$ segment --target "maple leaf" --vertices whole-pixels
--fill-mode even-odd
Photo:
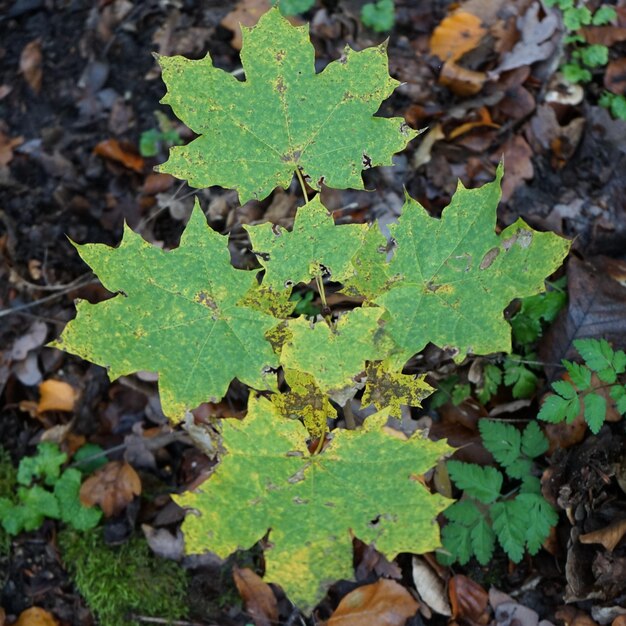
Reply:
[[[244,227],[249,233],[254,253],[258,255],[259,261],[266,271],[263,281],[265,287],[274,290],[284,289],[301,282],[309,282],[316,274],[321,275],[323,271],[332,281],[341,282],[354,273],[351,263],[352,258],[360,246],[368,229],[367,225],[352,224],[336,226],[332,217],[317,196],[305,205],[299,208],[291,232],[284,232],[277,226],[270,223]]]
[[[429,494],[418,478],[451,450],[445,442],[434,442],[415,436],[403,441],[382,431],[387,416],[380,414],[370,417],[361,431],[335,430],[331,444],[319,455],[310,455],[304,442],[308,432],[299,422],[280,420],[276,408],[268,400],[251,398],[247,417],[242,421],[230,419],[222,422],[223,445],[227,452],[212,476],[199,490],[176,497],[177,503],[200,513],[186,516],[183,526],[187,553],[211,550],[223,558],[240,548],[249,548],[266,534],[270,527],[272,547],[266,551],[266,578],[282,586],[293,602],[303,609],[311,608],[334,579],[352,577],[352,534],[367,543],[372,542],[390,560],[400,552],[424,553],[440,545],[438,527],[434,518],[452,502],[437,494]]]
[[[449,206],[444,210],[440,219],[430,217],[423,207],[408,196],[398,223],[390,228],[397,245],[389,270],[396,279],[388,291],[374,301],[388,310],[386,330],[398,347],[391,360],[394,366],[400,367],[430,341],[440,347],[450,347],[457,350],[459,360],[469,353],[482,354],[511,351],[511,329],[502,312],[514,298],[529,296],[544,290],[544,279],[560,265],[569,248],[569,242],[556,234],[533,231],[521,218],[498,235],[494,232],[503,168],[500,164],[495,181],[469,191],[460,182]]]
[[[391,371],[385,362],[369,363],[366,371],[367,377],[367,384],[361,402],[363,407],[373,404],[379,410],[388,407],[389,415],[401,419],[401,405],[420,407],[422,400],[433,392],[434,388],[424,381],[424,376],[417,376],[404,375],[399,372]]]
[[[271,401],[277,408],[282,416],[292,419],[301,419],[309,434],[313,437],[321,437],[325,432],[328,418],[336,419],[337,414],[326,395],[321,392],[315,381],[314,377],[303,372],[286,369],[284,373],[286,381],[290,388],[290,392],[272,395]]]
[[[356,53],[347,46],[342,58],[329,64],[320,74],[315,74],[313,46],[308,38],[308,26],[294,27],[275,9],[270,9],[253,28],[242,27],[243,43],[241,59],[247,80],[241,82],[231,74],[214,67],[210,56],[194,61],[179,56],[159,58],[168,92],[162,102],[170,105],[176,115],[200,136],[188,145],[170,149],[170,159],[157,169],[187,180],[194,187],[220,186],[238,190],[241,204],[253,198],[263,199],[277,186],[288,187],[297,167],[302,171],[313,188],[318,189],[324,184],[331,187],[363,189],[361,170],[380,165],[392,165],[391,155],[403,149],[416,134],[402,119],[374,117],[382,101],[389,97],[399,83],[389,77],[386,43]]]
[[[160,396],[164,414],[176,421],[182,419],[185,411],[211,399],[222,399],[233,377],[256,389],[273,388],[272,381],[264,372],[264,368],[278,366],[276,356],[263,334],[277,324],[270,315],[237,304],[255,284],[255,273],[233,269],[225,237],[210,229],[197,202],[177,250],[164,251],[152,246],[126,226],[120,246],[115,248],[99,244],[75,245],[80,255],[91,267],[108,290],[119,295],[95,305],[82,301],[77,304],[77,317],[67,325],[60,338],[52,345],[107,367],[111,379],[142,370],[158,371]]]
[[[305,372],[313,376],[321,390],[333,396],[354,385],[354,377],[365,370],[365,361],[375,359],[379,352],[379,348],[376,335],[380,333],[379,319],[384,312],[382,308],[359,308],[342,315],[332,330],[324,321],[313,324],[303,318],[291,319],[287,321],[288,331],[287,338],[282,347],[280,362],[286,368]]]

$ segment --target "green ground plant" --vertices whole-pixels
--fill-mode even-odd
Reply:
[[[241,202],[264,199],[277,187],[288,188],[296,175],[305,203],[297,211],[291,231],[269,224],[245,226],[260,267],[251,271],[232,267],[227,238],[210,229],[197,201],[178,247],[167,252],[152,246],[126,226],[119,248],[92,243],[75,247],[115,297],[95,305],[79,301],[77,315],[53,345],[107,367],[112,379],[141,370],[158,371],[162,410],[176,424],[198,403],[222,399],[234,378],[252,388],[246,419],[222,421],[221,444],[225,454],[210,479],[196,491],[176,498],[180,505],[192,511],[183,524],[187,552],[213,551],[223,557],[254,545],[271,530],[265,557],[267,579],[283,586],[289,597],[305,611],[315,605],[332,580],[352,575],[352,535],[372,543],[391,560],[400,552],[424,553],[441,545],[436,517],[451,501],[428,491],[418,478],[453,449],[417,435],[402,441],[383,428],[388,416],[399,417],[401,404],[417,406],[431,390],[422,377],[403,374],[404,364],[430,342],[453,348],[459,362],[469,355],[511,351],[511,330],[502,312],[512,300],[543,292],[545,279],[562,263],[570,243],[554,234],[534,231],[521,219],[496,234],[496,214],[503,168],[498,166],[494,181],[478,189],[466,189],[461,183],[441,218],[432,218],[418,202],[407,196],[400,221],[391,228],[395,249],[389,259],[386,240],[376,223],[338,225],[315,192],[324,187],[363,189],[362,170],[386,164],[418,134],[400,118],[382,118],[375,114],[399,83],[389,76],[385,44],[357,52],[347,47],[342,57],[317,74],[307,27],[293,27],[273,8],[251,29],[243,28],[242,62],[245,82],[213,66],[210,56],[194,62],[178,56],[159,58],[168,91],[163,101],[198,135],[189,145],[171,148],[169,160],[158,168],[198,187],[217,185],[237,190]],[[321,315],[313,319],[294,313],[293,289],[300,285],[316,290],[322,304]],[[332,310],[325,295],[329,284],[363,303],[348,310]],[[361,403],[379,409],[358,428],[350,404],[365,385]],[[341,417],[346,428],[331,429]]]
[[[557,381],[551,384],[554,394],[546,398],[537,417],[542,420],[554,423],[565,421],[570,424],[581,413],[594,435],[598,433],[605,421],[608,407],[607,400],[612,399],[617,411],[622,415],[626,414],[626,387],[617,379],[626,372],[626,354],[623,350],[614,351],[606,340],[586,339],[573,340],[574,346],[585,362],[580,364],[565,360],[561,361],[567,372],[567,379]]]
[[[17,470],[13,464],[10,456],[4,447],[0,447],[0,501],[13,498],[17,482]],[[0,557],[8,555],[10,551],[11,541],[11,536],[5,531],[3,526],[0,526]]]
[[[606,45],[588,43],[582,30],[586,26],[601,26],[609,24],[618,16],[613,6],[603,5],[592,12],[585,1],[567,0],[546,0],[544,4],[548,7],[555,7],[560,10],[566,32],[563,42],[568,48],[567,54],[568,60],[560,68],[565,80],[572,83],[590,83],[593,78],[593,70],[606,66],[609,60],[609,49]],[[599,100],[599,104],[610,110],[613,117],[626,120],[626,97],[621,94],[615,94],[605,91]]]
[[[67,454],[61,451],[56,443],[43,442],[37,445],[37,453],[33,456],[22,458],[15,476],[17,490],[0,498],[0,522],[4,531],[9,535],[16,535],[23,531],[30,531],[38,529],[46,518],[60,520],[78,530],[85,530],[95,527],[99,522],[102,514],[99,510],[85,507],[80,503],[79,494],[82,478],[81,472],[73,468],[61,469],[67,460]]]
[[[188,613],[187,590],[187,573],[180,565],[154,556],[144,539],[137,537],[118,547],[110,547],[106,545],[100,531],[96,529],[80,533],[66,528],[58,534],[58,541],[64,563],[74,582],[101,626],[119,626],[123,624],[146,624],[138,619],[127,619],[131,615],[169,619],[185,619]]]
[[[540,480],[533,474],[533,460],[548,451],[548,442],[536,422],[529,422],[523,432],[511,425],[500,421],[481,419],[479,424],[483,445],[503,468],[507,478],[506,494],[501,493],[506,479],[503,473],[494,467],[448,460],[447,467],[450,476],[457,488],[463,490],[463,497],[447,509],[444,514],[448,521],[442,532],[442,541],[446,554],[440,554],[440,561],[449,564],[456,562],[466,564],[473,555],[481,565],[485,565],[491,560],[497,540],[501,547],[512,561],[519,562],[526,550],[532,555],[537,553],[558,519],[557,514],[541,494]],[[509,485],[511,481],[519,483],[514,489]]]

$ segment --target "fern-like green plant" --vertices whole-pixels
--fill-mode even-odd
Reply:
[[[504,422],[482,419],[479,424],[483,445],[503,468],[508,480],[519,483],[515,489],[507,487],[506,494],[501,493],[506,479],[502,472],[491,466],[483,467],[475,464],[453,461],[447,463],[448,472],[456,487],[463,490],[463,497],[446,510],[444,514],[448,521],[442,532],[443,551],[439,557],[442,562],[466,564],[473,555],[480,564],[486,565],[492,557],[497,541],[512,561],[519,562],[525,551],[535,555],[546,539],[552,526],[557,523],[557,514],[541,494],[539,479],[533,475],[533,460],[548,451],[548,442],[535,421],[529,422],[523,432]]]
[[[112,378],[142,370],[157,371],[163,412],[174,422],[182,422],[187,412],[204,401],[221,399],[234,378],[267,397],[250,397],[248,416],[242,422],[225,421],[222,427],[223,458],[210,479],[196,491],[176,498],[181,505],[196,512],[182,524],[188,552],[211,550],[226,558],[235,549],[251,547],[271,529],[266,558],[268,579],[280,584],[301,608],[311,608],[334,577],[351,576],[352,532],[392,559],[399,552],[424,552],[440,545],[435,518],[451,501],[425,489],[418,477],[452,451],[446,444],[421,438],[397,439],[382,428],[388,415],[399,417],[401,405],[417,406],[431,390],[422,378],[403,374],[403,365],[429,342],[453,348],[459,361],[467,355],[511,351],[511,332],[502,312],[513,299],[542,293],[545,279],[561,264],[570,244],[554,234],[534,231],[521,219],[496,234],[496,214],[503,168],[498,166],[494,181],[474,190],[461,185],[440,218],[432,218],[418,202],[407,197],[399,223],[391,228],[396,250],[389,259],[387,241],[376,224],[337,225],[315,192],[324,187],[363,189],[362,170],[392,163],[392,157],[418,134],[401,118],[382,118],[375,114],[399,83],[389,76],[385,43],[359,52],[346,47],[343,57],[316,74],[314,50],[305,27],[293,27],[273,8],[251,29],[243,28],[242,62],[245,82],[213,66],[210,56],[194,62],[178,56],[159,58],[168,91],[164,101],[198,136],[189,145],[171,147],[169,160],[158,168],[200,187],[215,185],[236,189],[242,202],[265,199],[276,187],[289,187],[296,176],[304,199],[290,230],[267,224],[245,226],[260,267],[250,272],[232,267],[227,238],[208,227],[198,201],[177,248],[166,252],[149,244],[127,227],[119,248],[95,244],[76,245],[77,250],[115,297],[95,305],[79,301],[77,315],[53,345],[107,367]],[[318,291],[322,314],[314,319],[296,313],[292,292],[297,285]],[[363,303],[350,311],[333,311],[326,297],[327,282]],[[361,401],[379,410],[357,429],[350,402],[365,384]],[[347,428],[332,431],[339,410]],[[284,371],[280,388],[276,370]]]
[[[626,386],[618,380],[626,371],[626,354],[623,350],[614,351],[605,339],[580,339],[574,341],[574,346],[586,363],[580,364],[565,360],[561,361],[567,372],[567,379],[552,383],[553,394],[546,398],[537,417],[545,421],[556,423],[564,421],[571,423],[581,413],[594,435],[598,433],[604,423],[607,412],[607,396],[612,399],[618,412],[622,415],[626,414]]]

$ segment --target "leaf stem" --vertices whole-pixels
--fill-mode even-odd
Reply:
[[[356,423],[353,411],[352,412],[351,401],[349,398],[343,407],[343,411],[346,428],[350,430],[356,430]]]
[[[327,324],[331,330],[331,331],[335,332],[336,328],[332,320],[330,308],[327,303],[321,270],[320,270],[315,273],[315,278],[316,284],[320,297],[322,304],[322,315]]]
[[[308,194],[307,194],[305,182],[300,171],[299,167],[295,167],[295,172],[300,183],[305,203],[309,202]]]

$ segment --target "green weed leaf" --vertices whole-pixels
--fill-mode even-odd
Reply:
[[[364,25],[377,32],[385,32],[392,29],[395,21],[395,8],[393,0],[375,0],[377,1],[367,3],[362,7],[361,14],[361,19]]]
[[[67,454],[61,451],[57,443],[47,442],[38,443],[37,452],[34,456],[23,457],[20,462],[17,475],[17,482],[22,485],[27,486],[34,480],[42,478],[47,485],[53,485],[60,475],[61,467],[67,460]]]
[[[79,493],[82,481],[82,476],[79,470],[71,468],[65,471],[56,483],[54,487],[54,493],[59,505],[59,515],[60,519],[77,530],[87,530],[97,526],[102,516],[102,512],[99,509],[84,507],[80,501]]]
[[[352,577],[352,534],[366,542],[375,542],[377,549],[391,559],[399,552],[422,553],[439,546],[439,532],[433,518],[451,502],[440,496],[429,494],[416,478],[451,450],[444,442],[433,443],[416,435],[405,442],[383,432],[384,414],[369,418],[361,431],[335,430],[331,444],[320,454],[310,456],[304,443],[308,433],[298,421],[281,421],[273,404],[263,399],[250,399],[248,416],[242,421],[233,419],[222,421],[223,445],[227,452],[210,479],[198,491],[177,497],[178,504],[199,511],[198,515],[187,515],[183,527],[188,553],[200,552],[209,549],[224,558],[239,548],[248,548],[264,536],[270,527],[272,547],[265,552],[267,580],[280,584],[300,608],[306,609],[318,601],[331,580]]]
[[[506,467],[515,461],[520,456],[522,436],[519,430],[513,426],[498,420],[481,419],[478,424],[483,444],[492,455],[497,462]]]
[[[458,488],[464,490],[466,494],[486,504],[494,502],[499,496],[503,481],[503,476],[498,470],[491,466],[483,467],[474,464],[455,461],[447,461],[447,468],[450,476]]]
[[[532,459],[540,456],[546,453],[549,448],[549,443],[536,421],[530,421],[527,425],[522,435],[521,446],[521,450],[524,455]]]
[[[595,434],[599,432],[604,422],[606,415],[606,398],[596,393],[588,393],[584,398],[583,402],[584,408],[584,417],[591,431]]]
[[[506,358],[503,365],[504,369],[504,381],[505,385],[512,387],[512,394],[514,398],[528,398],[532,396],[536,389],[538,381],[537,375],[532,372],[524,363],[520,362],[518,355],[512,355]]]
[[[502,547],[512,561],[519,562],[522,558],[526,541],[527,523],[527,516],[525,506],[518,498],[512,500],[495,502],[491,508],[491,516],[494,530]]]
[[[182,419],[184,411],[212,398],[221,399],[232,379],[236,378],[256,389],[273,388],[274,380],[265,374],[265,367],[279,365],[271,346],[263,335],[278,323],[273,317],[238,304],[255,283],[255,274],[232,268],[226,238],[209,228],[197,203],[178,248],[166,252],[149,244],[127,227],[120,245],[116,248],[95,244],[76,246],[81,256],[96,273],[108,290],[120,295],[95,305],[79,301],[77,318],[68,324],[59,339],[53,345],[108,368],[111,379],[141,370],[158,371],[161,403],[166,415],[176,421]]]
[[[312,187],[319,190],[323,183],[329,187],[363,189],[361,170],[380,165],[392,165],[391,155],[403,149],[416,134],[402,119],[374,117],[382,101],[389,97],[399,83],[389,77],[386,44],[356,52],[347,47],[341,60],[330,63],[319,75],[314,72],[314,49],[308,37],[308,26],[292,27],[275,7],[266,13],[253,28],[242,27],[243,43],[241,58],[246,80],[241,82],[232,75],[213,66],[210,56],[195,61],[176,56],[159,58],[168,92],[162,101],[170,105],[176,115],[200,136],[187,146],[171,148],[169,160],[158,169],[187,180],[194,187],[220,186],[238,190],[241,204],[253,198],[263,199],[277,186],[288,187],[296,169],[300,169]]]
[[[400,367],[430,341],[441,347],[452,347],[458,350],[458,358],[463,358],[467,353],[484,354],[500,351],[511,352],[511,330],[503,315],[503,310],[514,298],[532,295],[544,289],[544,279],[559,266],[569,247],[569,242],[553,234],[533,231],[521,219],[498,235],[494,232],[502,171],[499,166],[496,180],[477,189],[468,190],[460,183],[450,205],[443,211],[441,219],[433,218],[415,201],[408,197],[397,225],[390,227],[397,245],[389,270],[396,278],[389,291],[374,301],[387,309],[386,329],[398,348],[392,358],[393,365]]]

